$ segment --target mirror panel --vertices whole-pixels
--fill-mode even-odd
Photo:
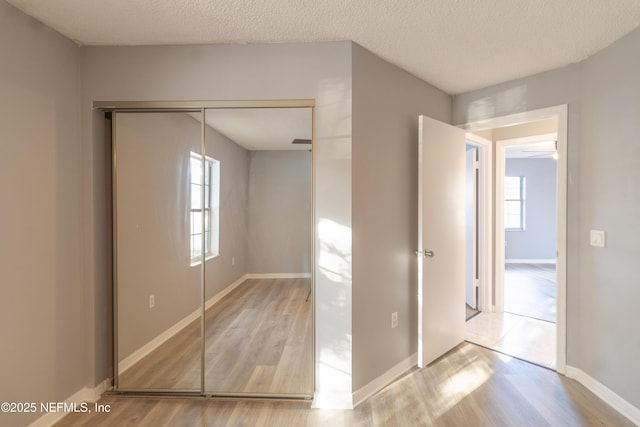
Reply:
[[[312,108],[219,108],[196,112],[113,112],[114,159],[114,219],[115,327],[116,391],[175,391],[218,395],[313,396],[313,305]]]
[[[213,394],[313,395],[313,388],[312,263],[312,110],[308,108],[244,108],[240,109],[209,109],[205,111],[206,155],[219,162],[220,180],[213,186],[220,191],[212,196],[215,207],[219,195],[218,209],[211,210],[219,228],[212,226],[212,239],[219,244],[219,254],[206,261],[205,298],[207,302],[205,316],[205,392]]]
[[[116,326],[117,390],[164,390],[201,391],[201,296],[203,207],[201,123],[188,113],[178,112],[114,112],[115,181],[115,212]]]

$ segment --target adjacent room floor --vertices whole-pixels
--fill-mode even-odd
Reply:
[[[465,340],[551,369],[556,367],[556,273],[554,264],[507,264],[505,270],[504,313],[481,313],[468,320]]]

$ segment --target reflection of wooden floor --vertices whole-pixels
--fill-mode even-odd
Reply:
[[[312,344],[311,301],[305,301],[309,287],[310,279],[257,279],[246,281],[205,312],[205,392],[239,393],[312,394]],[[200,320],[198,319],[122,374],[119,379],[119,388],[172,389],[200,389]]]
[[[346,427],[351,426],[569,426],[600,425],[627,427],[634,425],[577,382],[543,368],[510,358],[465,342],[426,368],[413,371],[364,402],[353,410],[336,410],[310,409],[309,402],[245,401],[198,399],[131,398],[110,396],[102,398],[99,404],[110,405],[111,413],[69,413],[56,427],[83,426],[100,427],[130,425],[141,426],[330,426]]]

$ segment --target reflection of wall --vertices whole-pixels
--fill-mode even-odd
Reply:
[[[189,167],[190,152],[200,152],[201,123],[188,115],[180,113],[118,113],[116,119],[117,127],[116,136],[118,155],[118,284],[119,360],[123,359],[198,309],[200,305],[200,266],[190,266]],[[220,161],[220,220],[219,255],[205,262],[206,299],[211,298],[247,273],[311,273],[311,154],[307,151],[249,152],[208,126],[205,130],[207,155]],[[155,308],[149,308],[149,297],[155,295]]]
[[[206,261],[206,300],[212,297],[246,273],[248,265],[247,236],[248,153],[245,149],[211,128],[206,126],[205,130],[207,155],[220,161],[220,237],[219,256]]]
[[[179,113],[117,114],[116,137],[118,153],[117,225],[118,229],[118,349],[121,360],[200,307],[200,266],[190,267],[189,212],[189,164],[190,152],[200,152],[201,124],[188,115]],[[207,154],[219,160],[221,165],[220,256],[206,262],[207,298],[214,295],[246,272],[246,238],[247,152],[215,131],[207,129]],[[149,308],[149,297],[152,293],[155,297],[155,308]],[[230,262],[235,256],[235,266]]]
[[[556,161],[552,159],[506,159],[506,176],[525,176],[525,231],[505,231],[505,238],[506,242],[505,255],[506,260],[524,260],[528,259],[539,260],[555,260],[556,256]]]
[[[311,153],[307,151],[254,151],[249,153],[250,175],[249,183],[248,248],[250,273],[311,273]]]

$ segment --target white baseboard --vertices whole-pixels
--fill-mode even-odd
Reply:
[[[313,409],[321,409],[344,410],[352,410],[354,407],[352,403],[352,395],[348,393],[315,392],[311,407]]]
[[[640,426],[640,409],[634,406],[610,389],[583,371],[577,368],[570,366],[566,366],[566,376],[576,380],[628,419],[635,424]]]
[[[311,273],[250,273],[246,275],[246,279],[278,279],[299,278],[311,278]]]
[[[150,353],[195,320],[199,318],[202,310],[199,308],[169,328],[128,356],[118,363],[118,372],[121,374]],[[208,309],[245,281],[249,275],[245,274],[230,285],[209,299],[205,303],[205,310]]]
[[[506,259],[505,262],[507,264],[556,264],[556,259]]]
[[[365,400],[369,398],[395,380],[410,369],[417,365],[418,359],[417,352],[411,356],[400,362],[384,373],[353,393],[353,404],[354,408]]]
[[[82,402],[91,402],[89,403],[97,402],[103,393],[110,387],[111,381],[110,379],[106,379],[95,387],[91,388],[85,387],[75,393],[71,396],[64,400],[64,403],[70,404],[75,403],[79,405]],[[61,420],[68,413],[61,411],[59,412],[47,412],[28,426],[31,427],[48,427],[52,426]]]

